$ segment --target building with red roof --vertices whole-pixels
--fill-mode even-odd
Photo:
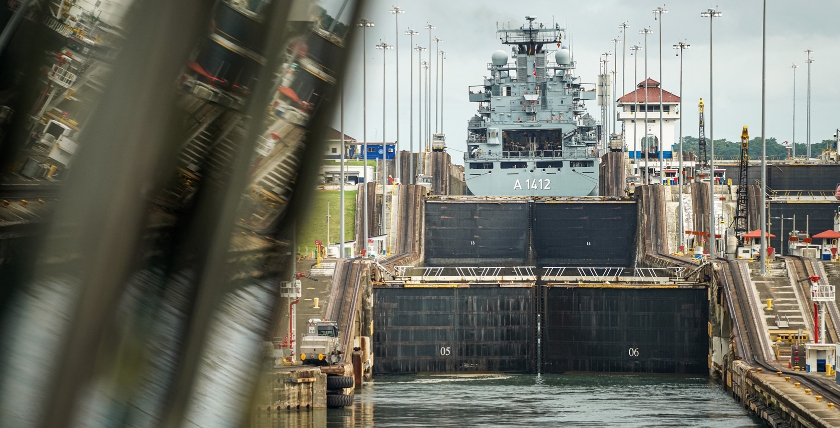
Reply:
[[[680,99],[677,95],[662,89],[662,135],[660,135],[660,83],[650,78],[638,83],[635,90],[620,97],[617,101],[619,119],[623,125],[625,144],[628,150],[630,158],[637,159],[644,157],[644,153],[650,152],[650,159],[658,158],[657,150],[661,150],[666,160],[673,159],[673,146],[676,141],[675,131],[676,123],[680,118],[679,105]],[[653,136],[653,143],[644,148],[643,139],[646,135]],[[647,111],[647,126],[645,126],[645,111]]]

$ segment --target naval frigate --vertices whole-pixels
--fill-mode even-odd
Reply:
[[[585,110],[584,101],[596,99],[595,89],[586,90],[573,72],[575,64],[568,49],[562,43],[566,31],[556,25],[548,27],[536,22],[536,17],[526,16],[528,23],[518,28],[504,28],[496,30],[502,44],[510,46],[513,64],[504,50],[494,51],[483,85],[470,86],[469,101],[479,103],[478,113],[468,121],[467,150],[464,155],[466,182],[471,193],[480,196],[591,196],[598,193],[598,129],[596,121]],[[549,62],[550,50],[554,47],[554,62]]]

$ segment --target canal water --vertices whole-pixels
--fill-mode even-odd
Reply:
[[[295,426],[367,426],[390,427],[429,426],[544,426],[640,427],[663,426],[696,427],[749,427],[762,426],[760,421],[752,417],[716,385],[704,378],[584,374],[548,375],[398,376],[378,376],[372,385],[367,385],[356,395],[354,407],[306,412],[270,412],[256,418],[255,426],[261,428]]]

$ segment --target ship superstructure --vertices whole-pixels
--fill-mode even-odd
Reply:
[[[465,177],[468,188],[475,196],[579,196],[596,195],[598,190],[598,130],[596,122],[585,110],[584,100],[595,100],[596,91],[584,89],[579,78],[573,75],[574,63],[569,50],[561,44],[565,30],[558,26],[548,27],[535,22],[536,18],[527,16],[528,23],[518,28],[496,30],[502,43],[510,46],[514,63],[508,64],[508,53],[502,50],[494,52],[483,85],[470,87],[469,101],[479,103],[478,113],[468,121],[467,151],[465,155]],[[553,62],[548,61],[553,48]]]

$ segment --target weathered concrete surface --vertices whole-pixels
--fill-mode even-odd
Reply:
[[[625,196],[625,174],[626,152],[608,152],[602,157],[602,161],[599,167],[600,178],[599,179],[599,196],[612,196],[616,197]]]

